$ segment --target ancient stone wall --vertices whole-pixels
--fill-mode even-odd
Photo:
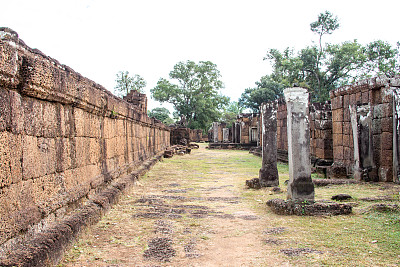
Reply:
[[[259,130],[260,125],[259,120],[260,122],[259,114],[255,113],[243,113],[238,116],[237,122],[240,123],[240,143],[244,144],[248,144],[252,143],[257,144],[257,143],[260,139]]]
[[[143,161],[161,152],[170,145],[170,129],[147,117],[142,96],[136,95],[135,99],[138,103],[133,104],[116,97],[99,85],[37,50],[28,48],[15,32],[5,28],[0,28],[0,219],[0,245],[22,233],[26,233],[43,228],[49,223],[63,217],[93,195],[98,190],[114,179],[133,170]]]
[[[331,161],[333,158],[332,133],[332,115],[330,103],[309,103],[309,113],[310,137],[310,154],[314,162],[316,160],[324,160]],[[281,161],[286,161],[287,159],[288,144],[287,129],[287,108],[284,99],[278,99],[277,122],[277,139],[278,159]]]
[[[332,114],[330,101],[325,103],[310,103],[309,108],[309,114],[310,136],[310,154],[313,159],[321,159],[332,162],[333,158],[333,151],[332,128]]]
[[[278,160],[283,161],[287,161],[288,146],[287,127],[287,113],[286,104],[283,98],[277,100],[278,104],[277,111],[277,144],[278,156]]]
[[[346,86],[330,92],[332,107],[333,133],[333,155],[335,164],[344,166],[348,173],[352,173],[354,169],[355,159],[354,154],[358,158],[357,161],[362,161],[370,154],[369,166],[363,166],[362,162],[359,167],[365,170],[368,177],[363,177],[368,180],[383,181],[393,181],[394,176],[393,171],[393,134],[396,130],[393,126],[397,122],[393,118],[395,102],[394,95],[400,88],[400,78],[393,78],[391,79],[378,77],[361,81],[350,86]],[[356,152],[354,148],[354,133],[357,133]],[[352,123],[351,109],[355,110]],[[362,123],[362,119],[366,121],[370,119],[370,123]],[[367,113],[362,115],[362,110]]]

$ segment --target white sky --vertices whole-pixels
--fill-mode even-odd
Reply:
[[[293,47],[298,50],[317,41],[317,36],[310,31],[310,23],[317,19],[318,14],[327,10],[338,16],[341,26],[335,33],[324,40],[336,43],[357,39],[363,44],[379,39],[387,41],[393,45],[400,40],[399,4],[394,0],[367,1],[351,0],[338,0],[332,1],[318,0],[304,1],[294,0],[248,0],[244,1],[226,0],[130,0],[70,0],[66,1],[54,0],[0,0],[0,25],[15,30],[28,46],[39,50],[112,91],[115,85],[115,76],[118,71],[124,70],[141,75],[147,82],[146,93],[150,96],[149,90],[155,86],[160,77],[168,78],[169,73],[177,62],[186,60],[201,61],[209,60],[216,64],[221,73],[225,88],[222,93],[231,97],[231,100],[237,100],[245,88],[253,87],[255,82],[262,76],[270,73],[271,68],[269,62],[262,60],[269,49],[274,48],[282,50],[287,47]],[[149,99],[149,110],[160,105]]]

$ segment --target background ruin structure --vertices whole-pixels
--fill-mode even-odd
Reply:
[[[49,225],[62,219],[85,203],[91,203],[91,211],[98,211],[108,203],[104,199],[100,199],[95,195],[116,179],[137,170],[138,166],[146,160],[163,152],[170,144],[170,129],[147,116],[147,100],[145,95],[133,91],[123,100],[115,96],[101,86],[75,72],[70,68],[45,55],[38,50],[30,48],[19,38],[17,33],[7,28],[0,28],[0,231],[0,247],[7,245],[12,248],[13,240],[24,235],[32,235],[43,230]],[[67,231],[75,231],[78,224],[71,224]],[[60,238],[64,240],[68,234],[64,233]],[[112,188],[117,191],[122,188]]]
[[[355,173],[357,178],[367,181],[399,182],[398,173],[398,169],[399,121],[398,117],[399,107],[399,101],[397,97],[400,89],[400,77],[394,78],[377,77],[360,81],[352,85],[343,87],[330,92],[332,103],[333,139],[333,147],[334,167],[337,173]],[[355,133],[357,141],[355,145],[354,140]],[[353,119],[351,114],[353,110]]]

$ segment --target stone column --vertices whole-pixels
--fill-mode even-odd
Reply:
[[[223,141],[224,143],[228,143],[229,141],[229,128],[224,128],[222,129],[223,131]]]
[[[217,122],[213,122],[213,141],[214,143],[218,143],[218,135],[219,123]]]
[[[288,146],[289,172],[289,179],[287,196],[288,200],[302,201],[306,200],[310,201],[314,201],[314,186],[311,178],[310,147],[310,132],[308,118],[308,93],[306,89],[298,87],[293,88],[288,88],[284,90],[284,94],[287,106],[287,124]]]
[[[262,167],[259,172],[259,177],[261,187],[279,186],[279,178],[277,166],[277,120],[276,116],[277,110],[275,101],[271,103],[263,103],[260,108],[261,125],[262,133]]]

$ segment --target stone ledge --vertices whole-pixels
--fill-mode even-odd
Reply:
[[[360,183],[359,181],[352,179],[313,179],[313,182],[315,186],[324,187],[322,186],[335,185],[352,184],[356,184]]]
[[[274,213],[281,215],[286,215],[309,216],[334,215],[344,215],[352,213],[352,206],[348,204],[334,203],[322,203],[318,202],[312,203],[304,203],[293,201],[287,201],[280,199],[272,199],[267,201],[267,206],[269,206]]]
[[[85,228],[98,222],[102,216],[112,205],[116,203],[126,188],[129,188],[138,177],[142,175],[152,167],[155,163],[159,161],[163,153],[160,153],[151,159],[146,161],[135,171],[114,181],[101,191],[94,196],[80,209],[61,221],[50,226],[42,231],[27,239],[18,241],[11,245],[0,247],[0,266],[55,266],[62,257],[65,251],[78,239],[80,234]]]

